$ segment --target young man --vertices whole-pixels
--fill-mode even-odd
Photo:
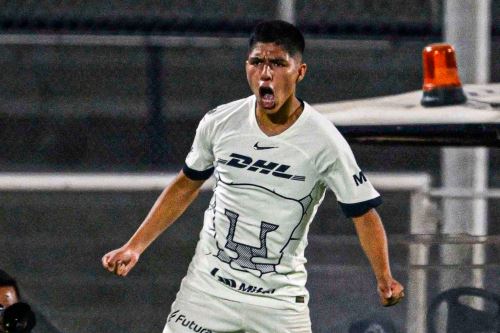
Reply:
[[[143,251],[178,218],[196,197],[202,183],[214,173],[216,184],[211,202],[205,213],[204,223],[194,257],[175,301],[163,332],[312,332],[309,316],[304,252],[307,242],[307,231],[328,186],[333,190],[344,213],[353,219],[361,244],[369,259],[378,283],[378,289],[383,305],[395,304],[402,296],[403,287],[392,277],[389,265],[386,235],[381,221],[374,208],[381,203],[380,196],[360,170],[347,143],[334,126],[309,105],[296,97],[296,85],[305,77],[307,66],[303,63],[304,39],[297,27],[282,21],[268,21],[256,26],[250,38],[246,69],[247,79],[253,93],[250,97],[220,106],[206,114],[199,124],[192,148],[186,159],[184,168],[163,192],[140,227],[125,245],[105,255],[102,259],[103,267],[123,277],[134,267]]]

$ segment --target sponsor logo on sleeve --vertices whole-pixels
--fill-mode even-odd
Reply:
[[[361,185],[366,182],[367,182],[367,179],[362,171],[360,171],[359,174],[354,174],[353,177],[354,181],[356,185],[357,186]]]

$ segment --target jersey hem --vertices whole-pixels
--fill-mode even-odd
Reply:
[[[308,306],[309,300],[309,292],[304,287],[304,291],[298,295],[283,296],[285,295],[275,296],[251,295],[242,293],[236,290],[233,290],[224,285],[220,285],[219,282],[210,281],[204,278],[198,279],[195,278],[188,273],[185,278],[182,280],[180,290],[187,288],[200,293],[227,300],[237,302],[272,308],[276,309],[299,308],[304,306]],[[297,303],[296,296],[303,297],[303,302]]]

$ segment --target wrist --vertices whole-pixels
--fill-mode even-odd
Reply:
[[[388,281],[392,279],[392,275],[390,271],[391,270],[383,270],[385,271],[381,272],[375,274],[377,281]]]
[[[144,246],[139,242],[133,240],[129,240],[123,247],[127,250],[135,253],[139,255],[145,250],[145,246]]]

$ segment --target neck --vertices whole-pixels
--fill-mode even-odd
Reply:
[[[302,112],[301,108],[302,104],[295,96],[293,96],[284,103],[278,111],[271,113],[266,112],[266,110],[261,110],[257,105],[256,110],[256,114],[257,118],[260,123],[265,124],[269,126],[278,125],[284,125],[290,122],[290,121],[294,122],[298,116]]]
[[[259,126],[263,132],[270,136],[279,134],[283,132],[288,128],[295,123],[303,111],[302,104],[296,97],[292,97],[289,102],[288,100],[279,110],[273,113],[268,113],[264,110],[260,110],[257,105],[256,110],[256,116],[257,122]]]

